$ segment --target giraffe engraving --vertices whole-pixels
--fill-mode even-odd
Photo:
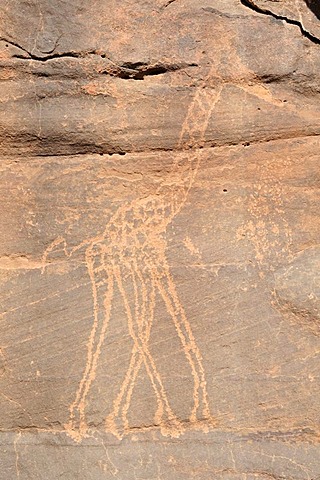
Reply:
[[[85,368],[73,401],[69,408],[69,420],[65,427],[68,434],[79,441],[88,434],[86,415],[87,398],[95,378],[102,347],[107,334],[115,288],[120,292],[133,345],[128,369],[114,401],[112,410],[105,420],[106,429],[121,438],[130,429],[127,417],[136,380],[142,367],[144,367],[158,403],[153,422],[159,426],[163,434],[179,435],[184,429],[183,423],[178,419],[171,406],[160,375],[149,347],[149,342],[154,316],[157,294],[163,300],[181,343],[192,374],[193,382],[193,405],[189,420],[193,424],[203,421],[213,423],[210,411],[202,357],[177,291],[166,256],[166,243],[165,234],[168,226],[184,205],[199,167],[200,157],[199,147],[203,146],[206,130],[214,109],[220,98],[222,86],[212,89],[205,89],[205,81],[196,89],[183,123],[177,147],[184,152],[173,161],[170,173],[153,195],[129,202],[118,209],[106,226],[102,234],[75,247],[69,253],[65,239],[59,237],[47,249],[43,258],[44,264],[49,253],[60,244],[68,257],[85,244],[85,259],[92,290],[93,306],[93,322],[87,345],[87,359]],[[124,278],[132,282],[134,298],[130,298],[124,286]]]
[[[216,71],[213,64],[209,73],[195,89],[182,126],[177,145],[180,154],[176,153],[170,170],[154,194],[123,204],[109,220],[102,233],[81,243],[69,251],[65,238],[58,237],[46,250],[43,257],[44,272],[47,257],[56,246],[61,246],[66,256],[70,257],[81,248],[85,248],[85,260],[92,291],[93,321],[87,344],[86,364],[73,401],[69,407],[69,419],[65,426],[66,432],[77,441],[81,441],[89,432],[86,414],[89,394],[96,378],[97,369],[108,330],[116,288],[119,293],[124,307],[132,348],[128,367],[112,405],[112,409],[105,420],[105,429],[120,438],[130,432],[128,416],[136,381],[142,368],[144,368],[153,390],[157,403],[153,424],[159,427],[163,435],[180,435],[187,427],[186,422],[179,419],[171,406],[165,387],[149,346],[157,299],[161,298],[166,307],[168,318],[172,321],[181,344],[192,375],[193,387],[193,405],[189,416],[188,427],[213,426],[215,422],[210,411],[206,378],[202,357],[171,273],[166,254],[167,247],[166,236],[167,227],[184,206],[199,169],[201,157],[201,148],[205,143],[205,137],[209,122],[227,84],[222,82],[212,87],[207,88]],[[259,84],[251,85],[239,83],[238,88],[264,102],[278,108],[283,108],[283,104],[271,94],[268,88]],[[129,282],[131,289],[125,289],[125,282]],[[241,66],[242,70],[247,71],[246,67]]]

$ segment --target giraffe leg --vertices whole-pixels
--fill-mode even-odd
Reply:
[[[196,344],[192,330],[185,313],[183,306],[182,306],[164,254],[160,262],[152,262],[151,269],[154,273],[154,279],[160,294],[173,321],[183,347],[187,359],[191,368],[194,382],[194,406],[190,418],[191,423],[199,420],[197,414],[201,407],[200,420],[210,419],[210,413],[206,388],[206,382],[204,368],[202,362],[201,354]]]
[[[148,343],[154,318],[155,302],[155,286],[152,282],[151,278],[144,278],[143,274],[139,268],[136,259],[132,260],[133,271],[131,272],[134,285],[135,299],[135,308],[136,324],[139,325],[139,332],[143,337],[143,341]],[[121,417],[124,429],[124,431],[129,431],[129,426],[127,416],[135,384],[143,363],[143,359],[135,345],[132,351],[130,363],[120,390],[114,402],[112,411],[107,420],[108,425],[111,419],[113,423],[121,411]],[[162,403],[158,402],[158,407],[155,416],[154,421],[156,425],[160,425],[164,414]]]
[[[123,407],[124,399],[128,398],[128,393],[130,386],[133,391],[132,381],[132,377],[136,378],[140,369],[142,363],[141,356],[137,347],[134,344],[131,356],[130,363],[123,382],[121,386],[118,394],[113,403],[113,408],[109,415],[105,418],[105,427],[107,431],[112,433],[119,438],[122,438],[123,434],[123,431],[128,429],[128,424],[126,416],[127,415],[121,414],[120,419],[123,423],[123,427],[119,426],[119,416],[125,405]],[[131,394],[130,397],[131,400]]]
[[[65,426],[67,432],[77,440],[81,440],[82,437],[86,435],[88,429],[85,417],[85,411],[88,394],[92,384],[95,379],[98,362],[110,318],[113,295],[113,287],[114,281],[112,272],[105,262],[104,254],[98,245],[92,245],[86,251],[86,263],[88,272],[91,282],[93,301],[93,323],[87,345],[87,359],[86,364],[75,398],[69,409],[70,414],[69,421]]]
[[[136,276],[134,282],[136,286],[139,285],[141,293],[141,308],[140,312],[136,312],[140,315],[140,320],[139,322],[141,338],[145,343],[149,342],[152,325],[153,325],[155,309],[155,286],[150,277],[144,278],[143,272],[139,268],[136,259],[133,259],[133,265]],[[138,363],[135,370],[132,375],[125,403],[123,407],[123,417],[127,422],[127,414],[130,404],[135,383],[143,362],[142,356],[140,354]],[[154,417],[154,422],[156,425],[161,424],[162,418],[164,414],[162,404],[159,403]]]
[[[122,276],[122,272],[118,266],[114,266],[114,277],[122,297],[125,307],[130,335],[134,343],[135,348],[142,360],[145,367],[155,393],[158,405],[158,412],[166,412],[167,424],[161,426],[163,433],[176,434],[181,433],[181,426],[177,418],[173,413],[168,401],[166,393],[160,376],[158,372],[153,358],[149,350],[148,343],[145,338],[145,335],[139,333],[139,329],[136,324],[137,322],[132,313],[130,302],[123,285]],[[138,371],[138,365],[134,364],[135,371]],[[129,398],[130,396],[130,389],[129,391]]]

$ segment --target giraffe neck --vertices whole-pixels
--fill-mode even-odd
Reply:
[[[194,97],[189,107],[183,124],[181,130],[178,143],[178,152],[168,176],[158,189],[157,194],[161,195],[167,205],[171,205],[171,211],[170,216],[173,218],[181,209],[185,202],[189,192],[193,184],[200,165],[200,148],[205,144],[205,136],[212,113],[220,97],[222,88],[220,88],[216,91],[208,90],[202,86],[196,90]]]
[[[125,228],[123,235],[127,236],[129,232],[145,234],[158,234],[165,231],[168,225],[179,212],[185,203],[199,168],[201,156],[201,148],[204,143],[208,124],[215,106],[219,100],[222,88],[214,91],[203,88],[198,88],[190,105],[179,136],[178,147],[172,166],[168,175],[153,195],[126,205],[119,209],[113,219],[117,236]]]

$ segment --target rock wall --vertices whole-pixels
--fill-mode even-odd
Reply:
[[[319,416],[320,288],[319,141],[320,127],[320,8],[317,0],[123,0],[55,0],[5,0],[0,8],[0,189],[1,201],[0,232],[0,472],[5,480],[65,479],[228,480],[315,480],[320,478]]]

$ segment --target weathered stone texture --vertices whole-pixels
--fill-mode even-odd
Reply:
[[[0,193],[1,199],[0,234],[0,472],[3,479],[132,479],[315,480],[320,478],[319,416],[320,286],[319,143],[320,125],[320,8],[314,0],[197,0],[93,1],[5,0],[0,8]]]

